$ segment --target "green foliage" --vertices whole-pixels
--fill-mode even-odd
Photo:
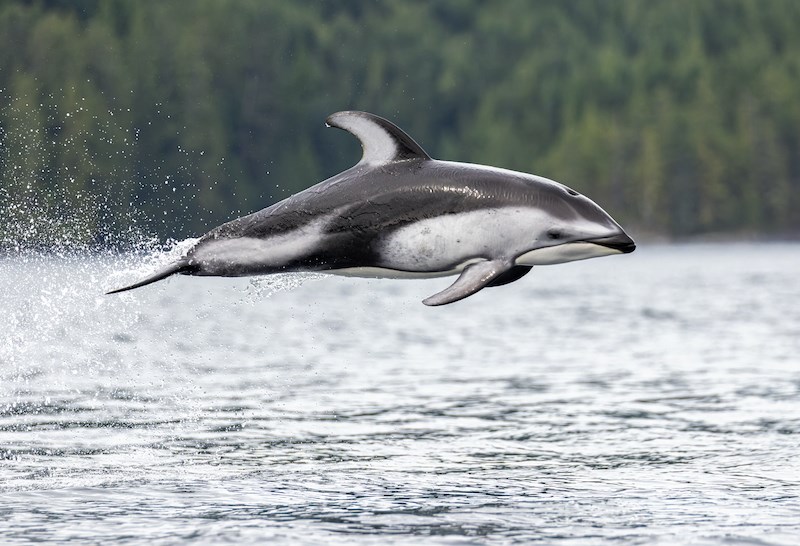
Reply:
[[[200,232],[234,214],[256,210],[352,164],[359,154],[356,142],[321,128],[326,114],[343,109],[364,109],[389,117],[408,130],[435,157],[492,164],[541,174],[562,181],[592,197],[633,230],[675,235],[727,232],[797,233],[800,229],[800,32],[800,3],[793,0],[752,0],[645,2],[638,0],[513,0],[485,3],[476,0],[353,2],[229,0],[4,1],[0,4],[0,208],[14,202],[16,217],[6,213],[2,233],[33,203],[48,214],[62,215],[81,210],[82,237],[92,239],[136,223],[150,232],[180,236]]]

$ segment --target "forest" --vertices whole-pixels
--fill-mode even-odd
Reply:
[[[136,232],[164,238],[199,234],[223,220],[257,210],[336,173],[357,161],[361,150],[353,137],[323,126],[327,114],[346,109],[366,110],[389,118],[409,132],[434,158],[494,165],[534,173],[563,182],[596,200],[636,237],[750,236],[792,238],[800,233],[800,2],[793,0],[535,0],[350,1],[174,0],[0,0],[0,246],[44,245],[58,237],[101,243],[114,240],[113,234]]]

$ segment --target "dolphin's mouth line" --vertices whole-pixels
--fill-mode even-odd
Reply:
[[[623,234],[607,237],[583,241],[583,242],[590,243],[612,249],[624,254],[633,252],[636,248],[636,244],[630,237],[623,233]]]

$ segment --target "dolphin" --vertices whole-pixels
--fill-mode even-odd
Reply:
[[[435,306],[457,302],[487,287],[499,286],[521,279],[533,266],[560,263],[634,251],[636,245],[615,220],[591,199],[562,184],[539,176],[494,167],[432,159],[408,134],[386,119],[367,112],[345,111],[329,115],[325,125],[348,131],[360,141],[364,154],[359,162],[351,168],[260,211],[225,223],[207,233],[180,259],[135,284],[107,292],[116,293],[146,285],[175,274],[235,277],[290,272],[317,272],[375,278],[424,278],[460,275],[451,286],[423,300],[424,305]]]

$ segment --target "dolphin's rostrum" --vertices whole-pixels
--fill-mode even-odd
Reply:
[[[505,285],[524,276],[535,265],[553,264],[634,251],[634,242],[621,227],[592,200],[561,184],[542,177],[498,168],[432,159],[409,135],[387,120],[367,112],[347,111],[329,115],[327,125],[347,130],[360,140],[364,156],[354,167],[256,213],[233,220],[208,232],[178,261],[135,284],[108,293],[115,293],[145,285],[177,273],[202,276],[245,276],[287,272],[310,271],[366,277],[419,278],[461,274],[450,287],[424,300],[425,305],[443,305],[468,297],[485,287]]]

